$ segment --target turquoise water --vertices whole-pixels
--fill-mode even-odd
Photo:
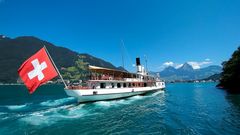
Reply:
[[[66,96],[61,85],[55,85],[43,86],[36,91],[37,92],[30,96],[24,86],[0,86],[0,135],[7,135],[36,134],[42,135],[49,134],[55,134],[59,135],[66,134],[138,134],[185,134],[202,134],[217,135],[240,134],[240,96],[234,95],[230,95],[221,90],[215,88],[216,83],[179,83],[177,84],[168,84],[164,93],[159,92],[144,96],[136,96],[125,99],[109,101],[103,101],[92,103],[77,105],[74,98]]]

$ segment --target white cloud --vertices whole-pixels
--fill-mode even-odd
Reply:
[[[210,61],[210,59],[208,58],[206,58],[205,61]]]
[[[181,64],[175,63],[171,61],[166,61],[168,62],[165,62],[158,68],[163,69],[167,67],[171,66],[175,68],[179,68],[184,64]]]
[[[203,61],[205,62],[201,62],[200,65],[205,65],[213,63],[210,61]]]
[[[175,67],[177,69],[183,66],[183,64],[176,64]]]
[[[192,61],[188,62],[187,63],[191,65],[193,68],[194,69],[200,69],[203,65],[207,65],[213,63],[209,60],[211,59],[205,59],[205,61],[199,62]]]
[[[203,67],[205,65],[211,64],[212,63],[210,59],[208,58],[204,59],[206,60],[200,62],[194,61],[188,61],[187,63],[193,67],[193,69],[199,69]],[[163,69],[169,66],[175,67],[177,69],[183,66],[183,64],[175,63],[171,61],[166,61],[168,62],[165,62],[158,68]]]
[[[168,62],[163,63],[163,66],[173,66],[174,64],[174,63],[170,61]]]
[[[198,62],[186,62],[194,68],[192,69],[200,69],[201,68]]]

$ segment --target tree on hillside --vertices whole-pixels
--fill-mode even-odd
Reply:
[[[64,68],[61,70],[63,78],[65,79],[69,79],[71,83],[72,82],[78,82],[80,80],[86,80],[89,75],[88,67],[89,63],[88,62],[84,62],[83,60],[83,56],[79,56],[78,60],[75,61],[75,65],[70,67]]]
[[[223,67],[223,71],[221,75],[220,84],[219,82],[218,87],[224,88],[225,89],[230,92],[239,93],[240,93],[240,47],[238,47],[238,49],[233,53],[231,58],[229,60],[222,63]]]

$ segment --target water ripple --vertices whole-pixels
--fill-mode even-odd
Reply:
[[[10,110],[22,110],[28,107],[28,105],[31,105],[29,104],[26,104],[22,105],[10,105],[4,106]]]
[[[59,99],[55,100],[51,100],[45,101],[40,103],[40,105],[45,106],[58,106],[64,104],[68,103],[66,102],[76,101],[76,99],[72,97],[70,97],[68,98]]]

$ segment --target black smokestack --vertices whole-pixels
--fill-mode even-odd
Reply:
[[[136,57],[136,66],[137,66],[141,65],[139,56],[137,59]]]

